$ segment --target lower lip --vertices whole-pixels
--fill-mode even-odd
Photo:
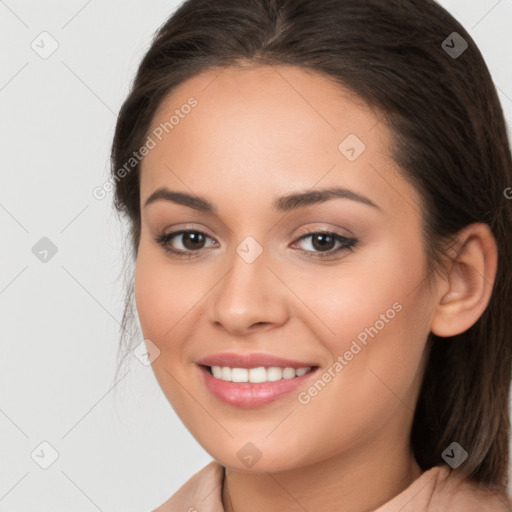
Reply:
[[[197,365],[203,376],[204,380],[206,386],[212,394],[225,403],[244,408],[254,408],[262,406],[272,402],[285,395],[295,390],[314,374],[318,368],[315,368],[302,376],[270,382],[256,383],[245,382],[241,383],[230,382],[215,378],[204,365]]]

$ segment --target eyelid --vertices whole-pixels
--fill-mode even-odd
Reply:
[[[338,245],[337,249],[330,249],[326,251],[313,251],[299,248],[298,250],[308,257],[321,260],[322,259],[326,259],[330,257],[334,258],[345,251],[353,251],[359,244],[359,239],[352,237],[348,237],[332,230],[313,229],[312,231],[308,231],[299,236],[296,237],[292,245],[292,248],[302,241],[318,234],[323,234],[333,238]]]
[[[191,231],[200,233],[205,235],[218,244],[220,242],[213,236],[203,227],[198,228],[194,226],[186,225],[184,226],[176,227],[169,231],[166,228],[158,232],[155,238],[167,236],[172,234],[174,238],[185,232]],[[312,228],[301,228],[298,233],[292,234],[294,243],[306,236],[320,233],[333,234],[349,239],[352,237],[356,238],[349,230],[345,230],[351,234],[347,235],[339,232],[332,228],[318,227],[319,228],[314,227]]]
[[[348,252],[354,251],[359,245],[359,239],[352,237],[347,237],[333,230],[317,228],[318,229],[310,228],[309,230],[300,234],[295,236],[292,246],[293,247],[302,241],[316,234],[323,234],[333,238],[339,246],[335,249],[330,249],[326,251],[318,251],[296,248],[300,253],[312,260],[320,261],[325,260],[325,261],[336,260],[338,255]],[[175,258],[180,259],[190,259],[202,256],[208,248],[203,248],[196,250],[191,250],[175,249],[168,246],[169,242],[175,238],[187,233],[200,233],[214,242],[214,244],[218,244],[217,240],[204,231],[190,227],[173,230],[167,233],[163,232],[154,237],[155,242],[162,247],[164,251],[170,254]]]
[[[162,229],[158,231],[157,235],[166,235],[173,234],[177,237],[177,233],[181,233],[185,231],[191,231],[201,233],[207,236],[218,243],[219,243],[218,239],[209,232],[209,230],[202,225],[198,226],[199,225],[192,225],[188,224],[180,225],[176,225]]]
[[[299,238],[305,235],[319,233],[330,233],[339,235],[348,239],[351,238],[356,238],[356,236],[349,230],[345,228],[330,226],[325,225],[320,223],[320,226],[316,226],[304,228],[300,228],[298,232],[294,235],[293,235],[295,239]]]

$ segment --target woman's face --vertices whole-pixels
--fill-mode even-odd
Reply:
[[[375,112],[352,100],[346,91],[323,76],[295,67],[250,67],[243,69],[210,70],[182,84],[162,104],[153,121],[141,170],[141,235],[135,274],[135,297],[142,331],[155,358],[152,365],[160,386],[181,419],[202,446],[224,466],[246,470],[275,471],[295,468],[337,457],[370,460],[378,453],[392,454],[397,445],[408,446],[411,423],[426,359],[425,348],[435,301],[426,284],[427,271],[419,194],[399,173],[389,155],[392,137]],[[164,247],[155,238],[183,230],[191,232],[164,239]],[[145,204],[156,190],[169,190]],[[206,366],[218,366],[215,378]],[[184,252],[181,258],[165,248]],[[338,189],[330,195],[315,192]]]

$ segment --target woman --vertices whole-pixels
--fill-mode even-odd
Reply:
[[[442,8],[430,0],[187,0],[160,29],[142,62],[119,116],[112,152],[117,207],[130,221],[135,268],[133,286],[137,312],[152,366],[161,388],[188,429],[214,459],[157,510],[241,511],[308,510],[379,511],[510,510],[507,482],[509,422],[508,408],[511,356],[511,204],[504,192],[512,182],[512,166],[503,113],[488,70],[471,36]]]

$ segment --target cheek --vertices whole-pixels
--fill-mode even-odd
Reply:
[[[422,281],[425,276],[426,267],[420,242],[409,245],[409,251],[402,251],[399,245],[382,247],[374,253],[377,257],[374,261],[358,262],[358,268],[330,280],[331,292],[318,291],[318,299],[323,301],[326,294],[330,293],[331,301],[322,302],[324,319],[336,334],[327,335],[322,340],[335,358],[341,355],[343,368],[332,372],[337,375],[321,394],[313,407],[321,407],[321,403],[338,403],[340,407],[332,408],[333,424],[344,424],[351,433],[363,427],[370,430],[401,408],[406,407],[411,411],[415,409],[414,394],[422,373],[421,365],[426,339],[429,331],[430,297]]]
[[[332,353],[343,353],[352,340],[360,336],[361,341],[369,337],[368,330],[382,332],[391,330],[390,326],[400,324],[417,306],[414,291],[422,288],[421,283],[426,271],[425,261],[420,239],[405,241],[390,237],[377,243],[373,243],[371,248],[361,250],[359,254],[350,255],[337,266],[319,268],[312,274],[306,270],[294,278],[294,291],[324,325],[314,329],[322,334],[324,343],[329,345]],[[401,311],[407,309],[408,313]]]
[[[186,297],[193,294],[197,287],[191,286],[189,281],[183,272],[170,272],[168,264],[165,260],[165,255],[158,254],[159,251],[151,250],[140,244],[135,270],[134,283],[135,300],[140,323],[144,337],[152,339],[159,346],[160,350],[164,350],[164,340],[171,338],[180,318],[186,314],[187,306],[190,302]]]
[[[186,338],[181,330],[187,315],[193,304],[197,302],[197,288],[192,285],[184,272],[171,271],[164,253],[140,243],[134,274],[134,292],[138,318],[144,338],[149,339],[159,348],[160,354],[152,363],[153,372],[167,398],[180,415],[186,414],[187,396],[183,394],[181,387],[176,382],[176,377],[179,382],[185,381],[183,373],[185,369],[182,359],[182,349]]]

